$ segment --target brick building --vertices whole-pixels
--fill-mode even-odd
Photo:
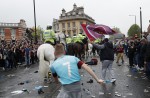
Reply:
[[[23,39],[25,35],[26,29],[26,25],[25,20],[21,19],[19,23],[6,23],[0,22],[0,42],[5,42],[3,41],[10,42],[19,41]]]

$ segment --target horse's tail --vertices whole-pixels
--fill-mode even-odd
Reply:
[[[39,72],[42,76],[43,77],[47,77],[49,68],[49,62],[45,61],[44,58],[44,49],[42,49],[38,52],[40,52],[39,57]]]

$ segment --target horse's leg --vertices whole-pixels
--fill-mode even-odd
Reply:
[[[82,60],[82,57],[80,51],[78,54],[79,59]]]

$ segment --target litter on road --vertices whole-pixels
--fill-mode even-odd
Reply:
[[[25,91],[19,90],[15,90],[17,91],[10,92],[14,95],[15,95],[23,93]]]
[[[36,73],[38,73],[38,71],[33,72]]]
[[[6,76],[10,77],[14,77],[16,75],[12,74],[10,74]]]
[[[144,92],[146,93],[150,92],[146,89],[144,89]]]
[[[104,95],[104,92],[99,92],[99,95]]]
[[[133,75],[127,75],[127,77],[131,77]]]
[[[130,93],[125,94],[131,96],[134,94]]]
[[[93,83],[93,80],[91,78],[88,82],[87,80],[87,83]]]

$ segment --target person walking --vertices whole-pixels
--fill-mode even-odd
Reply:
[[[129,62],[129,67],[132,67],[130,68],[134,67],[133,63],[134,65],[134,56],[136,49],[134,44],[135,43],[131,41],[128,48],[128,52]]]
[[[110,82],[115,83],[116,80],[113,69],[112,68],[113,63],[114,59],[114,55],[113,44],[112,42],[109,42],[108,38],[105,38],[104,41],[104,43],[100,45],[97,44],[93,44],[93,47],[95,47],[100,50],[100,55],[99,53],[100,57],[100,61],[102,62],[102,74],[103,80],[107,81],[106,79],[106,73],[108,69],[110,74],[109,76],[112,78],[108,80],[108,81],[112,81]]]
[[[147,44],[145,54],[145,63],[144,61],[145,65],[145,70],[147,78],[150,79],[150,33],[147,37]]]
[[[65,54],[64,46],[61,44],[57,44],[55,47],[55,54],[54,52],[56,59],[51,66],[51,68],[50,68],[56,82],[57,81],[58,83],[58,78],[59,76],[59,80],[62,85],[61,91],[60,92],[57,97],[58,98],[81,98],[81,87],[80,82],[81,78],[79,72],[78,68],[79,69],[82,68],[86,70],[97,82],[101,84],[102,82],[103,84],[103,80],[99,79],[91,69],[84,63],[77,58],[78,57],[66,55]]]
[[[30,54],[31,50],[29,46],[30,45],[26,45],[25,50],[25,63],[26,63],[25,67],[29,67],[30,65]]]
[[[124,62],[124,57],[123,59],[124,54],[124,50],[123,45],[119,44],[117,48],[117,59],[116,64],[117,62],[119,66],[120,65],[119,63],[120,57],[122,61],[122,65]]]

